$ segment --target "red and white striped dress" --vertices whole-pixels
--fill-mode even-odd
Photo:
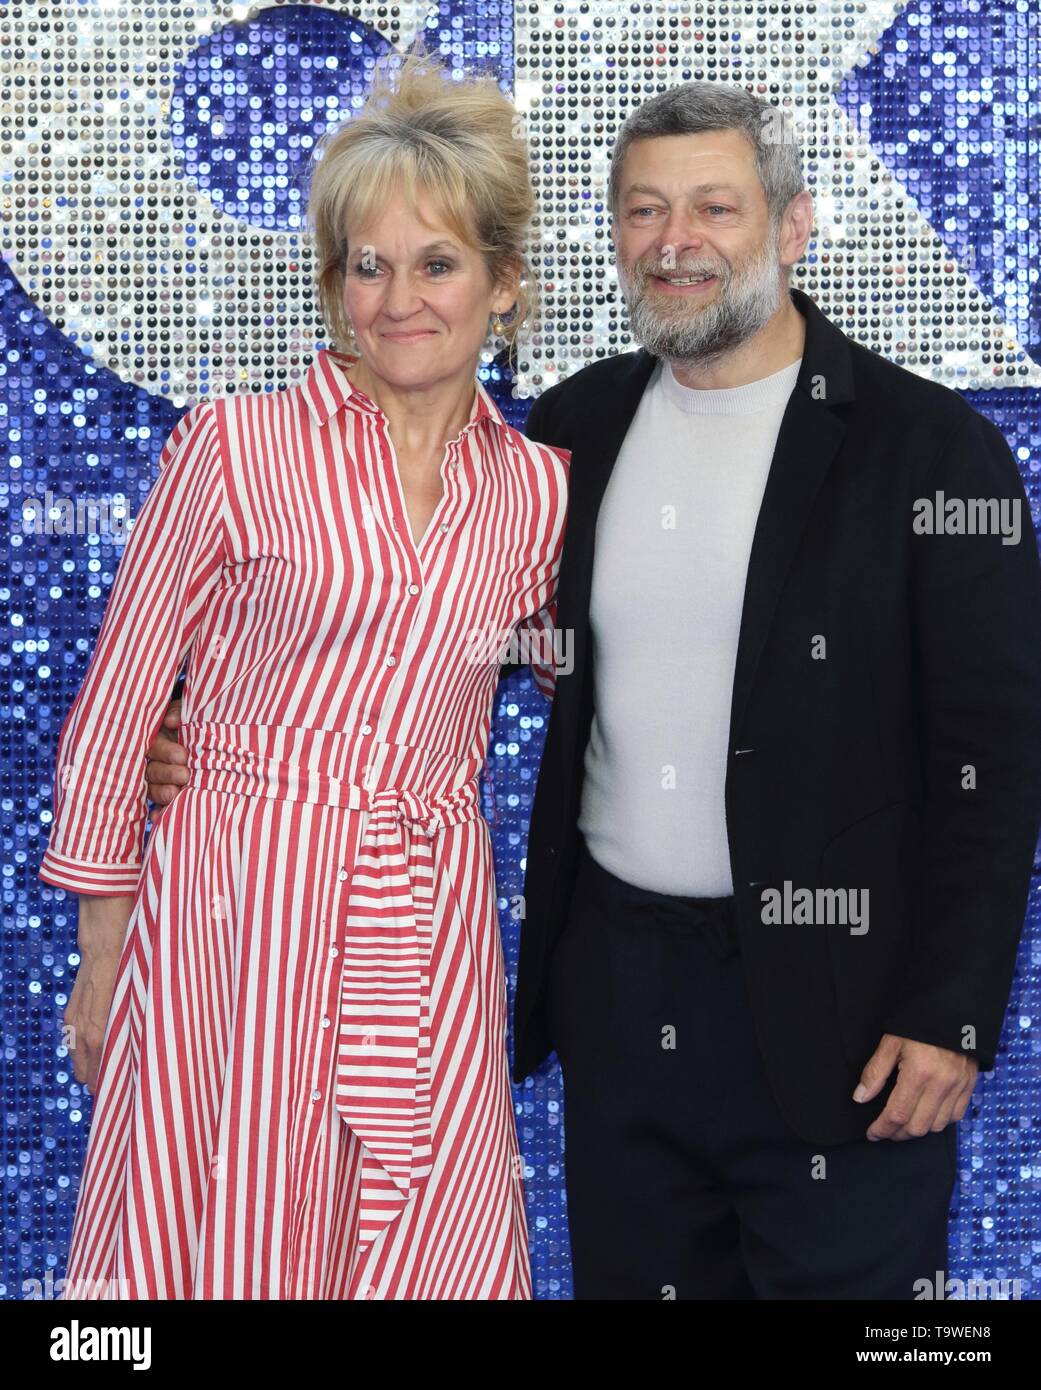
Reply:
[[[412,536],[385,416],[344,374],[349,356],[322,350],[299,387],[197,403],[178,421],[118,566],[92,661],[59,737],[53,828],[39,877],[75,893],[135,896],[105,1035],[64,1293],[67,1298],[530,1299],[526,1217],[505,1046],[506,996],[490,838],[478,801],[500,658],[513,628],[550,626],[565,519],[569,452],[532,442],[508,424],[479,382],[469,422],[445,450],[442,498],[418,546]],[[181,733],[191,777],[145,838],[144,756],[187,657]],[[548,694],[552,669],[537,674]]]

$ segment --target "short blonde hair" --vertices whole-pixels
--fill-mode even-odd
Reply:
[[[454,82],[436,56],[419,51],[398,60],[396,81],[391,81],[392,67],[378,69],[369,97],[360,112],[328,133],[316,146],[306,214],[318,255],[317,287],[320,311],[334,347],[357,353],[358,349],[343,303],[348,225],[365,224],[399,186],[418,217],[417,192],[426,193],[459,240],[482,253],[493,283],[517,268],[521,279],[515,313],[501,333],[512,352],[519,330],[537,312],[538,292],[526,250],[529,227],[537,205],[531,184],[526,142],[519,128],[521,118],[492,78]]]

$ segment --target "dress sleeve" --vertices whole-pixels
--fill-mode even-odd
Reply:
[[[557,598],[555,581],[558,574],[565,530],[567,494],[572,450],[554,445],[546,445],[562,466],[563,489],[561,495],[562,506],[554,528],[554,590],[547,602],[535,613],[522,620],[516,628],[521,659],[510,669],[530,665],[535,684],[550,701],[554,697],[557,673],[556,656],[566,656],[566,652],[558,653],[556,636]],[[536,410],[534,406],[528,420]]]
[[[144,773],[146,750],[161,723],[175,679],[190,648],[225,561],[224,492],[219,436],[213,401],[194,404],[180,419],[161,451],[158,477],[134,520],[115,575],[93,653],[81,688],[66,716],[58,738],[53,795],[53,825],[38,875],[43,882],[86,895],[133,894],[143,861],[147,795]]]
[[[535,614],[522,621],[516,628],[522,655],[531,652],[530,667],[536,685],[548,699],[552,700],[555,692],[556,676],[556,665],[552,658],[556,612],[556,599],[554,598]],[[518,665],[530,664],[523,660]]]

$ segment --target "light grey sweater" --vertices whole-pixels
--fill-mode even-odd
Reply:
[[[593,721],[585,755],[585,776],[579,823],[594,858],[624,881],[663,893],[715,897],[733,893],[724,804],[731,698],[746,574],[754,530],[784,410],[798,375],[800,360],[769,376],[734,389],[691,389],[679,383],[667,363],[656,366],[622,446],[603,499],[597,525],[591,603],[595,680]]]

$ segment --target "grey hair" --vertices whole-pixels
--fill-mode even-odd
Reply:
[[[786,112],[738,85],[713,81],[691,81],[675,86],[643,103],[626,119],[619,131],[611,155],[609,190],[610,211],[617,216],[622,166],[628,147],[637,140],[710,131],[736,129],[746,136],[753,148],[758,175],[765,192],[772,225],[776,225],[792,198],[805,189],[800,150]]]

